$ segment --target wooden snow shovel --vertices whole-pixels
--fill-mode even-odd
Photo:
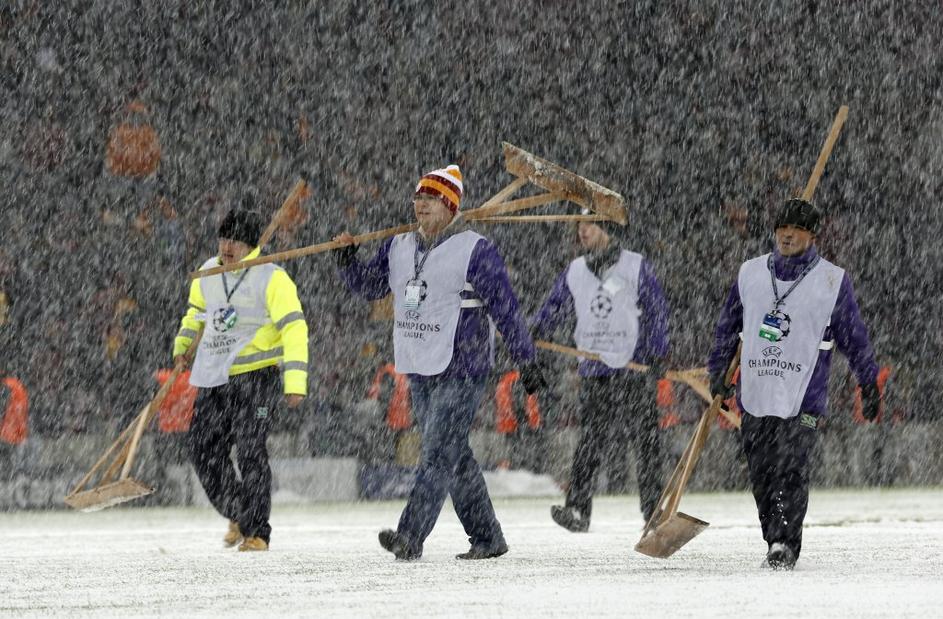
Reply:
[[[712,427],[721,409],[723,398],[717,394],[708,408],[702,415],[690,442],[687,446],[660,498],[652,516],[646,524],[641,538],[634,548],[637,552],[656,558],[668,558],[710,525],[706,522],[678,511],[679,503]],[[729,388],[740,361],[740,346],[737,350],[725,376],[725,383]]]
[[[702,416],[694,434],[665,489],[651,518],[643,531],[642,537],[635,547],[636,551],[657,558],[667,558],[705,529],[710,524],[677,511],[681,497],[716,417],[721,408],[721,399],[718,395]],[[843,105],[839,109],[808,181],[800,197],[807,201],[811,200],[849,111],[848,107]],[[729,387],[739,362],[741,351],[740,346],[727,372],[725,383]]]
[[[613,221],[624,226],[627,221],[625,202],[620,194],[508,143],[502,143],[506,170],[516,178],[478,208],[459,213],[465,220],[486,223],[528,223],[590,221]],[[220,266],[189,273],[190,280],[253,266],[303,257],[345,247],[347,243],[333,240],[309,246],[297,248],[241,262],[237,265]],[[588,215],[548,215],[503,217],[509,214],[566,200],[593,212]],[[419,223],[411,223],[354,236],[353,243],[358,244],[386,238],[419,229]],[[511,196],[528,184],[532,184],[545,191],[541,194],[510,200]]]
[[[711,404],[712,400],[709,394],[709,387],[704,385],[703,378],[707,369],[702,367],[685,370],[670,370],[666,372],[663,378],[673,382],[680,382],[689,386],[698,395]],[[541,340],[535,340],[535,346],[539,348],[569,355],[598,361],[602,361],[599,355],[567,346]],[[736,415],[722,408],[719,412],[735,427],[739,429],[740,425],[740,420]],[[626,364],[626,368],[638,372],[645,373],[649,371],[649,366],[630,362]]]
[[[144,406],[132,422],[64,499],[65,503],[74,509],[85,512],[97,511],[153,493],[155,489],[130,477],[131,471],[141,438],[145,430],[152,420],[181,372],[185,369],[196,350],[202,335],[202,329],[193,340],[187,352],[175,366],[171,374],[148,404]],[[87,484],[103,469],[104,469],[95,485],[86,489]],[[120,477],[115,478],[120,468]]]

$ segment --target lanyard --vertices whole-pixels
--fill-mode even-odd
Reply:
[[[425,263],[431,253],[439,244],[439,239],[436,239],[435,241],[424,254],[420,260],[419,255],[419,240],[417,237],[414,252],[414,280],[418,280]]]
[[[776,303],[774,309],[778,310],[788,296],[818,263],[821,257],[817,256],[800,274],[797,278],[783,295],[779,296],[774,269],[774,264],[773,255],[771,254],[768,259],[768,269],[770,273],[773,292]]]
[[[229,290],[226,276],[225,272],[221,274],[224,288],[224,291],[226,295],[226,300],[227,304],[229,303],[231,298],[238,288],[243,281],[247,274],[249,269],[247,267],[242,273],[231,291]]]

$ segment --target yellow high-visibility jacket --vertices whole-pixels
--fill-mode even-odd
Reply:
[[[308,339],[308,330],[295,283],[283,269],[276,268],[265,287],[265,310],[270,321],[257,330],[252,340],[238,354],[229,372],[230,377],[262,368],[281,364],[283,372],[284,394],[307,395]],[[181,321],[181,326],[174,341],[173,356],[184,354],[204,324],[207,305],[200,279],[194,279],[190,286],[188,310]],[[250,260],[260,255],[260,248],[256,248],[242,260]],[[221,264],[218,257],[203,267]],[[229,274],[237,278],[243,271],[235,271]]]

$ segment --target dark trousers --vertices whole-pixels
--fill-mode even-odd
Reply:
[[[749,414],[743,414],[741,432],[744,452],[747,458],[751,483],[761,525],[763,537],[767,544],[782,543],[793,549],[797,557],[801,549],[802,528],[808,505],[811,454],[816,442],[817,416],[802,414],[790,419],[783,419],[776,417],[755,417]]]
[[[268,543],[270,536],[271,489],[272,479],[266,443],[274,412],[280,396],[280,375],[276,368],[265,368],[231,377],[227,384],[214,388],[200,389],[196,401],[193,419],[187,439],[189,458],[212,505],[223,516],[238,523],[243,536],[263,538]],[[236,447],[239,478],[230,456],[232,446]]]
[[[650,517],[662,492],[663,483],[661,472],[662,457],[654,383],[641,374],[625,372],[607,377],[585,377],[581,379],[580,393],[581,407],[581,434],[574,458],[566,505],[579,510],[583,519],[589,519],[598,469],[603,457],[621,463],[625,462],[626,436],[631,443],[635,454],[641,509],[646,522]]]
[[[484,393],[485,378],[447,378],[423,377],[410,381],[412,405],[422,437],[421,456],[415,482],[401,516],[397,531],[420,553],[423,543],[433,529],[443,506],[446,496],[450,496],[456,513],[472,545],[488,548],[492,548],[504,542],[503,534],[495,514],[481,470],[473,454],[468,440],[471,425]]]

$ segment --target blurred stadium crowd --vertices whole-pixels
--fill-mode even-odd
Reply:
[[[499,154],[504,139],[624,194],[631,210],[622,242],[652,259],[671,303],[672,365],[703,366],[720,306],[742,259],[769,250],[771,209],[803,187],[838,105],[849,104],[852,112],[814,200],[828,214],[819,249],[850,272],[881,364],[892,368],[894,407],[907,418],[939,419],[941,316],[937,306],[943,277],[938,198],[943,188],[942,18],[937,1],[864,0],[849,4],[790,0],[762,5],[747,1],[423,2],[134,2],[13,0],[0,7],[0,171],[3,240],[0,249],[0,373],[16,377],[29,389],[31,433],[109,432],[135,412],[154,390],[153,370],[169,365],[172,339],[186,302],[186,273],[215,251],[215,226],[232,201],[249,195],[262,213],[273,213],[298,177],[305,176],[315,189],[304,216],[275,239],[274,250],[325,241],[341,230],[367,231],[411,220],[411,188],[424,171],[455,162],[465,171],[466,208],[486,200],[509,180]],[[363,448],[351,425],[377,368],[390,360],[389,326],[378,309],[354,300],[341,286],[328,254],[286,264],[298,284],[311,331],[312,395],[303,412],[281,421],[288,429],[305,417],[319,420],[321,451],[350,453]],[[577,252],[572,228],[556,225],[494,225],[483,231],[500,245],[525,308],[534,312],[556,275]],[[152,133],[154,149],[136,167],[124,168],[108,148],[128,127]],[[849,381],[838,366],[832,407],[847,415]],[[552,373],[572,374],[571,361],[547,357]],[[570,413],[563,407],[547,423],[565,424]]]

